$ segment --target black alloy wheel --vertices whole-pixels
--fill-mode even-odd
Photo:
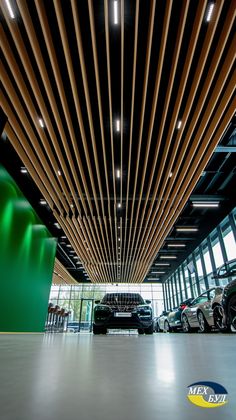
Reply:
[[[191,327],[190,326],[186,315],[183,315],[182,322],[183,326],[183,330],[185,333],[189,333],[191,331]]]
[[[209,324],[208,324],[202,311],[199,311],[197,315],[198,320],[199,324],[200,331],[203,332],[208,332],[210,329]]]
[[[105,334],[105,330],[107,330],[102,327],[98,327],[100,326],[93,325],[93,333],[94,335]]]
[[[223,319],[224,311],[222,306],[220,305],[216,305],[213,309],[213,313],[214,323],[215,327],[221,331],[225,331],[226,329],[225,325],[223,323]]]
[[[235,295],[231,297],[229,301],[228,311],[229,315],[229,319],[230,327],[231,331],[235,333],[236,331],[236,295]]]
[[[145,334],[146,334],[150,335],[153,334],[153,325],[151,325],[147,328],[145,328]]]
[[[138,330],[138,334],[141,335],[145,334],[144,333],[144,330],[140,328]]]

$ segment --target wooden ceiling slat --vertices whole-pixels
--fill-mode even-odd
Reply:
[[[191,170],[189,170],[186,177],[183,177],[184,181],[183,184],[179,181],[173,194],[168,205],[169,207],[173,202],[174,198],[176,198],[175,202],[170,214],[174,214],[179,208],[182,209],[187,200],[183,200],[182,196],[183,197],[187,195],[183,193],[186,191],[188,183],[193,179],[194,172],[199,166],[203,157],[207,150],[208,146],[212,144],[212,139],[216,126],[223,116],[232,97],[234,97],[235,89],[235,79],[236,73],[234,73],[230,80],[227,84],[227,88],[224,88],[224,96],[220,102],[217,106],[216,112],[214,113],[214,117],[210,124],[210,125],[205,134],[195,158],[191,162]],[[154,252],[153,250],[153,246],[157,247],[155,242],[160,238],[160,229],[158,229],[151,242],[152,244],[149,250],[149,256],[152,255],[152,252],[156,253],[156,248]],[[159,221],[161,227],[166,226],[166,219],[169,220],[164,216],[163,220]],[[232,103],[230,108],[230,112],[228,115],[232,117],[233,111],[233,107],[236,103]],[[194,154],[196,149],[192,147],[191,153]],[[186,167],[189,163],[185,161]],[[168,216],[168,211],[164,214]],[[218,142],[220,141],[220,137],[218,137]],[[233,64],[231,61],[231,68]],[[211,109],[211,106],[207,107]],[[189,158],[191,155],[189,153]],[[200,178],[201,173],[199,173]],[[219,88],[217,85],[217,89]]]
[[[167,160],[168,152],[169,152],[176,124],[178,118],[178,114],[181,106],[181,102],[184,94],[184,90],[186,86],[189,73],[199,34],[203,19],[204,19],[205,8],[207,0],[199,2],[196,14],[187,52],[180,83],[178,90],[177,96],[175,101],[174,108],[169,126],[161,161],[160,164],[154,189],[153,196],[156,197],[160,184],[163,173]],[[146,223],[143,231],[141,241],[140,239],[140,244],[143,244],[143,238],[148,236],[151,230],[151,224],[149,224],[148,235],[146,236],[146,231],[155,202],[152,198],[150,205]],[[142,256],[142,251],[140,253]],[[158,203],[159,206],[159,200]]]
[[[138,240],[140,236],[141,230],[139,230],[138,234],[138,238],[136,238],[137,224],[138,222],[141,203],[141,199],[144,193],[144,183],[146,176],[147,169],[152,138],[154,124],[156,113],[156,109],[162,72],[163,65],[167,39],[169,28],[172,5],[172,1],[167,1],[166,4],[165,14],[161,41],[159,57],[157,67],[156,78],[153,98],[150,119],[147,140],[147,144],[145,156],[144,165],[142,171],[142,177],[140,190],[138,204],[136,212],[136,217],[134,229],[133,233],[133,237],[131,249],[131,255],[133,252],[134,243],[136,243],[134,254],[135,255],[138,244]],[[148,199],[144,204],[143,211],[143,215],[145,214],[148,203]],[[152,183],[154,179],[151,179],[150,183]],[[132,275],[129,270],[128,275]],[[140,247],[142,244],[140,242]],[[141,223],[142,226],[142,220]]]
[[[124,280],[126,277],[126,273],[125,258],[126,248],[127,226],[128,213],[129,199],[128,201],[129,195],[130,174],[131,168],[131,158],[132,148],[133,134],[134,112],[134,102],[135,94],[136,74],[137,52],[138,39],[139,11],[139,0],[137,0],[136,3],[135,15],[134,48],[133,60],[132,83],[132,91],[131,106],[130,125],[129,146],[128,163],[127,186],[126,194],[125,217],[124,240],[122,259],[122,265],[121,276]]]
[[[104,22],[96,14],[103,10],[101,3],[88,0],[87,5],[72,0],[69,9],[59,0],[47,4],[39,0],[32,3],[25,0],[16,0],[17,19],[10,19],[6,4],[1,1],[2,23],[0,27],[0,42],[3,48],[4,58],[1,68],[4,91],[2,98],[3,109],[8,119],[5,130],[9,140],[52,210],[55,220],[59,223],[92,282],[141,282],[146,277],[151,265],[182,212],[225,129],[235,114],[235,75],[232,70],[235,57],[236,35],[233,39],[233,25],[236,14],[234,2],[215,1],[212,21],[206,22],[208,0],[200,0],[194,5],[188,0],[183,0],[177,17],[174,1],[131,3],[119,0],[119,22],[113,39],[112,3],[104,0]],[[70,284],[71,280],[63,266],[56,262],[54,280],[58,284],[62,282]],[[120,133],[114,137],[114,109],[120,108]],[[118,58],[111,50],[114,40],[119,46]],[[173,49],[166,51],[172,35],[176,34]],[[128,118],[129,134],[124,133],[124,118]],[[120,166],[121,179],[116,178],[115,164]],[[81,71],[77,78],[75,62],[77,58]],[[132,34],[133,51],[129,51],[129,38]],[[126,27],[129,11],[135,14]],[[44,130],[39,125],[39,116],[45,122]],[[68,256],[73,271],[78,267]],[[182,121],[181,129],[176,132],[178,119]],[[142,75],[142,85],[136,75]],[[130,114],[124,115],[130,105]],[[63,53],[63,66],[59,64]],[[86,24],[91,33],[86,33]],[[114,76],[119,84],[116,88]],[[132,86],[127,85],[132,78]],[[87,66],[91,59],[93,65]],[[74,45],[69,44],[73,38]]]
[[[133,225],[134,214],[134,210],[136,194],[137,186],[138,176],[140,161],[141,148],[142,142],[145,111],[148,84],[150,63],[151,55],[152,42],[153,38],[154,22],[156,5],[156,0],[152,0],[150,7],[150,13],[149,22],[147,43],[147,47],[145,61],[145,66],[143,87],[142,94],[141,112],[140,119],[138,141],[138,147],[137,156],[135,156],[135,164],[134,162],[135,170],[135,177],[133,191],[133,198],[131,208],[131,214],[130,221]],[[127,251],[127,255],[129,254],[131,237],[132,232],[130,228],[129,234]],[[126,266],[128,260],[126,258]]]
[[[101,93],[98,60],[97,47],[95,31],[94,14],[93,5],[92,0],[88,0],[89,16],[90,22],[90,26],[92,42],[93,57],[94,61],[95,74],[97,94],[98,101],[99,117],[100,127],[101,131],[102,147],[103,158],[104,162],[105,174],[106,185],[108,201],[108,211],[109,217],[111,217],[110,196],[109,184],[108,177],[107,158],[106,154],[105,137],[104,130],[103,115],[102,104]]]
[[[67,169],[63,155],[61,150],[55,133],[52,125],[51,118],[50,118],[40,89],[29,58],[21,35],[19,29],[15,23],[13,26],[11,21],[8,16],[6,9],[1,5],[2,10],[5,18],[21,59],[22,63],[34,94],[36,100],[38,104],[42,117],[51,137],[53,146],[55,149],[55,154],[58,158],[61,166],[61,168],[57,168],[62,170],[73,196],[76,197],[76,194]],[[59,132],[68,157],[69,151],[62,123],[60,119],[55,99],[49,86],[47,85],[48,89],[47,89],[49,101],[53,111],[53,113],[57,123]]]
[[[204,130],[207,125],[211,115],[213,114],[214,110],[217,106],[217,101],[224,87],[224,84],[230,71],[231,71],[235,56],[235,51],[234,44],[233,42],[225,60],[225,63],[221,71],[221,75],[216,84],[212,95],[208,100],[209,105],[205,112],[204,116],[201,119],[201,124],[196,135],[196,132],[193,139],[191,136],[193,133],[192,127],[190,127],[191,135],[185,135],[185,142],[182,146],[175,169],[175,175],[177,175],[183,161],[187,147],[191,140],[191,148],[188,154],[188,159],[185,159],[185,168],[190,162],[191,153],[194,153],[198,146],[204,133]],[[195,113],[192,118],[191,123],[196,125],[196,122],[200,114],[200,112],[206,101],[207,94],[210,88],[209,79],[212,83],[216,70],[214,67],[215,61],[212,59],[212,65],[208,72],[208,76],[202,89],[202,94],[199,100],[199,106],[200,110],[196,107]],[[159,212],[155,211],[152,218],[152,224],[155,220],[158,222],[164,210],[165,200],[164,203],[159,210]],[[223,52],[222,48],[219,53],[215,56],[217,65]],[[179,175],[182,179],[187,172],[182,169]],[[175,177],[170,179],[170,185],[175,185]],[[148,242],[151,243],[154,232],[154,228]],[[167,197],[170,198],[170,186],[167,193]],[[173,202],[169,201],[166,212],[168,211],[168,207]],[[147,236],[145,240],[145,246],[147,241]],[[163,195],[161,191],[161,198]],[[199,133],[199,132],[201,133],[201,138]],[[179,183],[180,178],[178,178]],[[173,196],[175,197],[177,193]],[[235,41],[236,43],[236,36]]]

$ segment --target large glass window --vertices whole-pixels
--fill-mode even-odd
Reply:
[[[212,249],[214,257],[214,259],[216,267],[217,268],[224,264],[223,256],[222,253],[219,241],[212,247]]]
[[[203,251],[203,256],[205,264],[206,270],[206,272],[207,274],[212,273],[213,270],[210,257],[210,254],[207,246],[206,246]]]
[[[225,246],[227,257],[229,261],[235,258],[236,258],[236,244],[234,236],[232,231],[229,231],[224,237],[223,235],[223,239]]]

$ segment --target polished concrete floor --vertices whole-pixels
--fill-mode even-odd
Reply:
[[[236,335],[210,334],[156,334],[152,336],[122,335],[94,336],[90,334],[57,334],[52,335],[0,335],[0,420],[7,420],[135,420],[169,420],[236,419]],[[186,398],[188,385],[198,381],[211,381],[218,382],[226,388],[229,394],[229,403],[225,406],[212,409],[205,409],[192,405]]]

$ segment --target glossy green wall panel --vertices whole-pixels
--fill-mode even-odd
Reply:
[[[57,243],[43,224],[29,203],[25,198],[16,184],[4,167],[0,165],[0,309],[1,313],[0,320],[0,332],[8,331],[23,332],[38,332],[43,331],[54,266],[56,249]]]

